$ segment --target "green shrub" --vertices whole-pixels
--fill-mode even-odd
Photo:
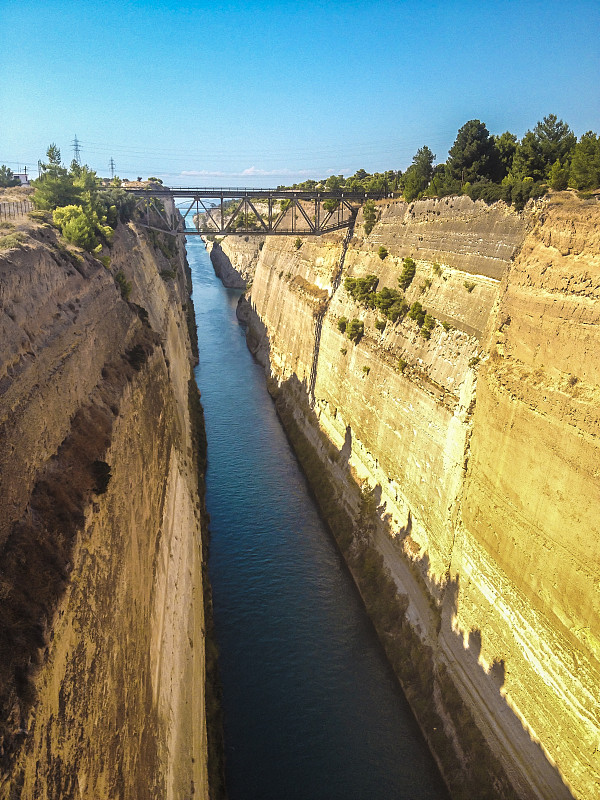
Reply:
[[[17,231],[17,232],[8,234],[0,237],[0,250],[6,250],[15,248],[19,247],[26,237],[22,233]]]
[[[480,361],[480,357],[476,356],[474,356],[469,359],[468,366],[471,368],[475,367]]]
[[[409,287],[415,275],[416,269],[416,262],[410,257],[403,258],[403,269],[398,281],[401,288],[405,290]]]
[[[339,205],[339,201],[333,198],[330,198],[323,201],[323,207],[326,212],[333,213],[337,209]]]
[[[476,285],[474,282],[468,281],[464,281],[464,286],[470,294],[472,292]]]
[[[372,200],[367,200],[363,206],[364,226],[365,234],[368,236],[371,232],[375,224],[377,216],[376,209],[374,204]]]
[[[67,205],[56,209],[53,213],[53,221],[60,229],[63,236],[70,242],[90,252],[91,252],[97,247],[98,243],[95,233],[95,226],[92,221],[84,211],[82,206],[78,205]]]
[[[408,363],[405,359],[401,358],[399,358],[397,367],[400,372],[404,372],[404,371],[408,365]]]
[[[452,328],[452,327],[447,321],[443,321],[442,324],[442,326],[446,332],[450,331]]]
[[[439,263],[435,262],[432,267],[434,272],[436,276],[440,277],[442,274],[442,269]]]
[[[99,258],[100,262],[102,263],[104,267],[108,269],[110,265],[111,261],[110,257],[108,255],[104,255]]]
[[[372,308],[374,304],[374,293],[379,279],[374,274],[370,274],[362,278],[355,278],[349,277],[344,280],[344,288],[353,298],[357,302]]]
[[[424,319],[422,327],[420,332],[422,337],[426,339],[430,339],[431,333],[436,326],[436,322],[434,317],[426,313]]]
[[[296,250],[300,249],[300,248],[302,245],[302,240],[298,237],[297,237],[294,242],[294,246]]]
[[[356,318],[355,318],[349,322],[346,329],[346,332],[349,339],[357,344],[360,340],[364,333],[364,323]]]
[[[380,259],[383,260],[387,257],[388,253],[388,251],[386,247],[382,245],[383,246],[380,246],[378,250],[378,254]]]
[[[362,367],[362,370],[365,375],[368,375],[370,371],[370,367],[365,365],[365,366]]]
[[[338,321],[338,329],[343,333],[345,333],[347,327],[348,321],[348,319],[344,316],[342,316]]]
[[[415,301],[410,308],[408,314],[409,318],[414,320],[417,324],[420,329],[424,323],[426,314],[426,312],[419,301]]]
[[[375,323],[375,328],[381,332],[385,330],[386,325],[386,321],[385,320],[381,320],[377,319]]]
[[[347,349],[346,347],[342,347],[341,349],[340,347],[340,353],[341,351],[342,355],[346,355],[347,353]]]

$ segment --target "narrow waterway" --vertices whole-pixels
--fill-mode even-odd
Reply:
[[[192,270],[201,362],[196,372],[205,411],[208,445],[207,504],[211,519],[210,569],[223,691],[227,784],[230,800],[444,800],[448,797],[435,765],[387,663],[349,575],[321,519],[265,388],[264,372],[252,359],[234,312],[240,292],[224,289],[215,274],[201,240],[188,238],[188,259]]]

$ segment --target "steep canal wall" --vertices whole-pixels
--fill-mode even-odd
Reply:
[[[108,268],[84,251],[66,244],[40,216],[16,221],[20,240],[0,251],[0,684],[0,798],[12,798],[208,798],[208,768],[205,635],[206,629],[204,559],[206,532],[199,489],[203,480],[201,412],[192,373],[194,335],[189,276],[184,249],[130,224],[117,227]]]
[[[391,660],[456,797],[592,798],[600,791],[600,648],[598,583],[600,483],[598,472],[598,297],[600,253],[598,204],[557,193],[520,214],[499,203],[491,206],[462,197],[413,203],[381,202],[374,231],[365,237],[360,214],[346,257],[343,278],[376,275],[378,288],[397,289],[406,256],[416,261],[416,273],[404,295],[409,305],[419,302],[435,320],[428,339],[417,319],[387,320],[342,284],[334,293],[331,288],[342,250],[341,235],[303,240],[299,249],[287,238],[267,238],[257,252],[251,290],[240,306],[240,318],[249,325],[248,343],[266,369],[280,413],[376,623]],[[220,244],[219,259],[244,260],[248,246],[231,237]],[[362,336],[351,341],[343,327],[354,318],[365,326]]]

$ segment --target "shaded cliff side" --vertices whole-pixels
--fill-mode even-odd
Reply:
[[[2,603],[0,634],[0,798],[71,798],[209,797],[205,687],[206,678],[203,555],[206,533],[200,496],[202,428],[192,371],[194,326],[184,248],[130,225],[117,228],[108,269],[82,250],[64,245],[54,228],[40,220],[16,221],[24,239],[16,248],[0,251],[0,592]],[[113,276],[122,271],[121,289]]]
[[[240,308],[251,348],[267,369],[280,412],[418,718],[456,797],[591,798],[599,792],[599,764],[598,563],[598,381],[593,354],[597,346],[597,296],[600,267],[597,202],[581,202],[566,192],[537,202],[520,214],[500,203],[491,206],[462,197],[412,203],[380,202],[374,231],[365,238],[360,216],[344,261],[344,278],[377,274],[379,287],[396,288],[404,256],[416,260],[416,274],[405,296],[410,305],[418,300],[437,321],[428,339],[413,318],[377,326],[383,315],[356,302],[343,286],[331,291],[342,251],[341,235],[304,239],[298,251],[286,238],[268,238],[257,260],[251,292]],[[365,332],[358,342],[350,341],[337,324],[344,318],[362,320]],[[221,243],[225,256],[236,252],[236,238]],[[376,573],[382,588],[378,600],[371,578]]]

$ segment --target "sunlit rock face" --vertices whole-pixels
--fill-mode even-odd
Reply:
[[[434,662],[434,703],[457,760],[498,797],[590,798],[599,794],[599,543],[598,296],[600,289],[600,215],[597,205],[564,193],[536,202],[520,214],[500,203],[489,206],[465,197],[407,203],[381,201],[374,230],[366,238],[360,214],[345,258],[341,285],[331,292],[339,266],[343,234],[303,239],[299,249],[289,238],[268,237],[255,262],[252,288],[240,305],[240,316],[249,327],[248,342],[293,409],[295,420],[337,486],[339,506],[357,518],[356,482],[375,487],[378,526],[373,538],[401,592],[409,595],[408,617]],[[405,256],[416,261],[416,274],[405,294],[408,304],[418,301],[438,321],[428,340],[410,317],[382,328],[383,314],[356,302],[344,287],[344,278],[376,274],[381,288],[397,289]],[[503,768],[502,780],[478,774],[471,757],[473,723]],[[362,320],[365,334],[352,343],[340,328],[342,318]],[[221,246],[233,265],[239,240],[231,236]],[[468,712],[456,713],[456,702],[463,702]],[[427,733],[435,751],[436,734]]]
[[[193,358],[188,327],[189,278],[182,247],[168,261],[142,230],[132,225],[118,228],[111,253],[110,271],[84,252],[66,249],[52,229],[31,222],[24,247],[0,255],[0,509],[1,580],[0,663],[1,705],[0,798],[77,798],[208,797],[205,709],[204,610],[202,574],[202,522],[195,440],[189,402]],[[112,276],[121,269],[133,288],[127,303]]]
[[[252,280],[256,263],[261,249],[264,244],[264,238],[256,236],[233,237],[234,245],[230,247],[231,237],[222,241],[207,241],[206,246],[210,254],[211,261],[217,275],[227,288],[246,288],[248,282]]]

